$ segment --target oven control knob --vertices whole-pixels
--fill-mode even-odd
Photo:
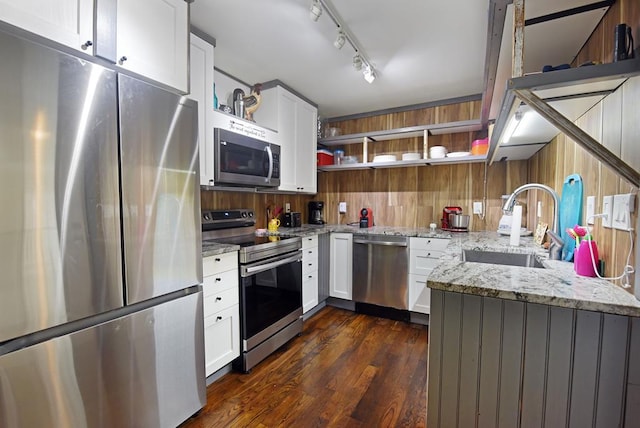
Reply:
[[[247,217],[247,213],[243,211],[241,215],[242,215],[243,218],[246,218]]]
[[[249,211],[248,214],[250,218],[254,216],[252,215],[254,215],[252,211]]]
[[[207,213],[206,212],[203,216],[204,220],[209,221],[210,219],[210,215]]]

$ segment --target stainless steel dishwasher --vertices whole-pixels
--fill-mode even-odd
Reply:
[[[353,244],[353,284],[352,297],[355,302],[362,302],[387,307],[406,310],[408,309],[407,281],[408,277],[408,238],[399,236],[375,235],[354,235]]]

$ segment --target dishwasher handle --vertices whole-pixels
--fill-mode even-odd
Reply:
[[[353,243],[356,244],[364,244],[373,245],[390,246],[403,247],[407,247],[407,243],[406,240],[400,241],[385,241],[371,240],[354,238]]]

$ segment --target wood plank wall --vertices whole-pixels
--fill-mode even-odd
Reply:
[[[439,226],[443,208],[447,206],[461,206],[464,213],[472,213],[472,201],[482,201],[483,195],[485,167],[482,163],[351,171],[318,172],[318,199],[326,202],[325,216],[328,222],[345,224],[358,221],[360,208],[366,207],[373,208],[375,225],[409,227],[428,227],[432,221]],[[343,134],[348,134],[429,124],[476,119],[480,113],[480,101],[472,101],[333,123],[329,126],[340,128]],[[487,168],[487,211],[486,217],[472,216],[470,230],[496,230],[501,216],[501,197],[525,182],[528,178],[527,161],[497,164]],[[368,148],[369,162],[377,154],[396,154],[399,159],[404,152],[423,152],[423,137],[412,138],[370,143]],[[485,135],[475,132],[429,136],[428,146],[444,145],[450,151],[469,151],[472,141]],[[343,146],[346,155],[355,155],[362,161],[362,143]],[[341,200],[347,202],[347,215],[338,215],[338,204]]]
[[[578,172],[584,180],[583,225],[587,196],[596,196],[596,213],[602,212],[602,196],[624,193],[637,193],[638,189],[632,186],[615,172],[601,163],[565,135],[561,134],[529,160],[529,181],[547,184],[561,194],[563,179],[570,174]],[[640,122],[638,114],[640,107],[640,76],[627,81],[623,87],[606,98],[577,121],[579,126],[636,169],[640,169],[640,149],[637,144],[640,133]],[[636,0],[618,0],[609,10],[575,59],[574,65],[590,61],[611,62],[613,57],[614,39],[614,27],[619,23],[625,23],[633,28],[634,40],[640,38],[640,2]],[[630,241],[629,233],[601,227],[601,220],[596,220],[594,230],[600,256],[605,262],[606,276],[619,275],[626,264]],[[528,192],[527,200],[530,207],[535,207],[538,200],[542,201],[544,211],[548,217],[552,207],[550,198],[537,192]],[[530,209],[528,219],[530,223],[537,222],[534,209]],[[637,223],[638,209],[632,216],[632,227]],[[637,232],[633,232],[633,239],[637,245]],[[636,55],[640,55],[640,49],[636,49]],[[632,253],[631,264],[635,258]],[[629,283],[635,282],[633,276]],[[616,284],[623,284],[621,279]]]
[[[637,427],[639,419],[640,341],[639,323],[637,318],[464,294],[432,290],[429,348],[427,425],[431,428],[444,427]]]

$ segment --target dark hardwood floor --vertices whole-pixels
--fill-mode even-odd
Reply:
[[[199,415],[185,422],[180,428],[247,427],[426,427],[427,328],[423,326],[364,315],[332,307],[327,307],[305,322],[303,333],[258,365],[248,374],[230,373],[208,387],[206,405]]]

